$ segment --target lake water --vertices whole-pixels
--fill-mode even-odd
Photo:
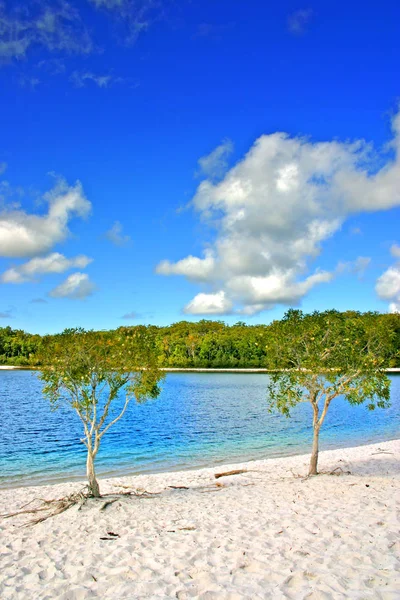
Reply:
[[[160,398],[139,405],[131,403],[125,416],[105,435],[97,460],[98,475],[152,472],[204,466],[302,453],[310,450],[312,431],[311,407],[308,403],[297,406],[290,418],[268,413],[266,405],[266,390],[269,375],[240,373],[175,373],[167,375]],[[0,371],[0,487],[83,478],[85,473],[85,448],[80,441],[82,435],[81,424],[76,414],[64,407],[52,412],[47,401],[41,394],[42,385],[33,371]],[[400,375],[391,375],[391,409],[369,411],[364,406],[352,407],[339,397],[332,403],[321,433],[321,449],[345,447],[400,438]]]

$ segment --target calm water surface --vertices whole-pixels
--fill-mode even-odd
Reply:
[[[312,434],[311,426],[311,407],[307,404],[298,405],[289,419],[277,414],[269,414],[266,408],[266,391],[268,379],[267,374],[223,373],[174,373],[168,375],[159,398],[140,405],[132,402],[124,418],[111,429],[103,439],[97,462],[98,475],[152,472],[295,454],[309,451]],[[64,407],[52,412],[41,393],[42,385],[34,372],[20,371],[0,371],[0,487],[79,478],[84,477],[85,449],[80,440],[82,436],[81,424],[76,414]],[[321,434],[321,449],[327,449],[383,441],[400,437],[400,375],[393,375],[391,391],[392,406],[388,409],[370,412],[363,406],[353,408],[340,398],[332,403]]]

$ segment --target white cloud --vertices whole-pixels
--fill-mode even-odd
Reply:
[[[208,281],[213,272],[215,265],[214,258],[210,252],[206,252],[206,255],[204,259],[197,258],[191,255],[186,258],[181,260],[176,263],[172,263],[167,260],[162,261],[156,268],[156,273],[164,275],[184,275],[190,280],[199,282],[204,281]]]
[[[292,33],[298,35],[305,34],[307,26],[311,19],[313,15],[312,9],[300,9],[293,12],[288,18],[288,30]]]
[[[389,312],[392,313],[400,313],[400,301],[396,303],[394,302],[393,302],[389,304]]]
[[[222,177],[228,166],[228,158],[233,151],[233,144],[230,140],[226,140],[209,154],[200,158],[198,161],[202,174],[212,179]]]
[[[276,303],[296,305],[308,291],[317,284],[330,282],[333,278],[335,274],[325,271],[318,271],[308,277],[302,281],[294,281],[294,274],[289,271],[283,272],[278,269],[265,276],[254,276],[244,275],[234,277],[228,281],[227,287],[233,297],[239,297],[245,304],[246,309],[251,311],[251,307],[255,305],[259,308],[270,308]]]
[[[0,162],[0,175],[4,173],[6,170],[8,166],[6,162]]]
[[[91,204],[86,198],[79,180],[74,186],[68,186],[65,181],[61,181],[43,197],[48,204],[48,213],[43,215],[30,214],[13,206],[6,207],[0,211],[0,256],[7,257],[26,257],[41,254],[49,250],[57,243],[62,241],[69,235],[68,222],[73,216],[82,217],[87,216],[91,209]]]
[[[275,133],[261,136],[241,161],[228,171],[222,180],[217,182],[207,179],[201,182],[191,204],[203,220],[211,224],[216,232],[215,240],[202,257],[189,256],[174,263],[164,259],[155,270],[160,274],[167,275],[181,274],[191,280],[207,284],[212,297],[223,290],[225,300],[235,305],[235,312],[250,314],[269,308],[278,303],[289,305],[297,304],[314,286],[331,281],[340,268],[330,273],[323,271],[309,272],[311,262],[317,258],[324,242],[338,230],[347,217],[358,213],[385,210],[400,205],[400,112],[393,118],[394,139],[392,143],[393,153],[386,156],[385,166],[379,170],[377,166],[382,159],[362,140],[352,143],[335,141],[314,143],[304,138],[293,138],[283,133]],[[360,257],[347,270],[359,274],[369,265],[368,257]],[[197,295],[185,310],[197,310],[199,295],[202,303],[209,294]]]
[[[389,301],[389,312],[400,312],[400,261],[399,261],[388,268],[377,280],[375,289],[380,299],[387,301]],[[393,244],[390,250],[391,254],[396,258],[400,258],[400,246]]]
[[[224,291],[220,291],[213,294],[200,293],[193,298],[191,302],[184,307],[184,313],[188,314],[207,315],[220,315],[227,314],[231,311],[233,306],[231,301],[227,299]]]
[[[93,47],[89,34],[83,23],[77,10],[69,3],[63,0],[54,0],[50,2],[25,2],[23,11],[18,11],[18,7],[11,7],[8,11],[4,3],[0,4],[0,58],[4,60],[19,60],[25,58],[28,51],[36,47],[42,47],[51,52],[58,51],[69,53],[86,54],[92,51]]]
[[[85,255],[80,255],[72,259],[68,259],[60,253],[52,253],[44,257],[36,257],[27,262],[16,267],[12,267],[3,273],[0,278],[3,283],[11,283],[16,284],[34,281],[39,276],[45,274],[58,273],[62,273],[72,268],[84,268],[93,261]]]
[[[66,280],[54,289],[50,291],[48,295],[54,298],[84,299],[93,293],[96,288],[95,284],[91,282],[88,275],[80,272],[76,272],[68,276]]]
[[[115,221],[111,228],[104,234],[105,238],[109,240],[112,243],[117,246],[123,246],[128,244],[132,241],[130,236],[122,233],[123,229],[122,225],[119,221]]]

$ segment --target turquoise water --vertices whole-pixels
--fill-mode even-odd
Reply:
[[[311,423],[311,407],[307,404],[298,405],[289,419],[277,414],[269,414],[266,408],[266,392],[268,375],[240,373],[174,373],[168,375],[159,398],[140,405],[132,403],[123,419],[104,437],[97,461],[98,475],[152,472],[303,453],[309,451],[312,436]],[[0,487],[79,478],[84,477],[85,449],[80,440],[82,434],[80,421],[74,413],[64,407],[53,413],[41,393],[42,385],[34,372],[20,371],[0,371]],[[389,409],[370,412],[364,407],[350,407],[341,397],[332,403],[321,434],[321,449],[341,447],[377,442],[400,437],[400,376],[393,375],[391,393],[392,405]]]

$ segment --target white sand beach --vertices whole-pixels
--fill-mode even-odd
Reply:
[[[122,497],[102,510],[106,499],[91,501],[80,509],[74,507],[35,526],[23,527],[30,515],[0,521],[0,596],[2,600],[13,599],[82,600],[87,598],[118,599],[224,599],[255,598],[324,600],[344,598],[394,600],[400,599],[400,440],[353,448],[321,452],[319,469],[341,475],[324,474],[306,480],[308,455],[188,471],[101,480],[102,494],[133,489],[154,492],[150,497]],[[0,513],[10,513],[35,498],[56,498],[80,489],[80,484],[69,483],[47,486],[0,490]],[[247,469],[245,473],[215,479],[214,474],[233,469]]]

